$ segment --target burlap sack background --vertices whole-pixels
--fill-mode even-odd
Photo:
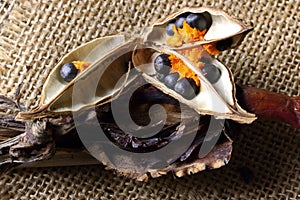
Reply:
[[[248,23],[252,23],[255,29],[247,37],[239,48],[222,54],[219,59],[233,70],[237,82],[248,85],[296,96],[300,96],[300,2],[296,0],[252,1],[247,0],[231,1],[177,1],[168,3],[164,1],[147,0],[135,1],[87,1],[57,0],[52,1],[0,0],[0,61],[1,73],[0,92],[12,97],[20,83],[23,83],[22,97],[21,101],[28,109],[37,103],[42,86],[49,72],[62,56],[81,44],[98,37],[118,32],[139,33],[142,27],[159,18],[167,15],[180,8],[188,6],[201,6],[206,5],[220,8]],[[235,140],[232,158],[228,165],[216,170],[207,171],[183,178],[174,178],[171,174],[157,179],[151,179],[146,183],[142,183],[116,176],[109,171],[105,171],[102,166],[89,166],[25,169],[19,169],[1,177],[0,184],[0,199],[222,199],[300,199],[300,167],[299,154],[300,138],[299,131],[282,124],[277,124],[270,122],[256,122],[249,126],[245,126],[239,136]],[[246,166],[251,172],[249,181],[245,181],[245,175],[241,176],[240,171]]]

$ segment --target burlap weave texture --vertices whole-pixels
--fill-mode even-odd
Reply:
[[[50,1],[0,0],[0,93],[13,97],[18,87],[22,82],[21,101],[28,109],[37,104],[39,99],[42,86],[51,69],[58,61],[65,54],[81,44],[95,38],[119,32],[138,34],[142,28],[159,18],[164,17],[180,8],[188,6],[214,6],[223,10],[247,23],[252,23],[254,29],[237,49],[228,51],[217,57],[233,71],[237,83],[266,89],[294,96],[300,96],[300,2],[296,0],[254,1],[177,1],[173,2],[161,1],[87,1],[56,0]],[[159,199],[272,199],[300,199],[300,165],[299,156],[300,136],[298,131],[282,124],[275,124],[271,122],[256,122],[251,125],[243,127],[242,131],[235,139],[232,159],[228,165],[216,170],[207,171],[183,178],[174,178],[172,174],[158,179],[152,179],[145,183],[141,183],[116,176],[112,172],[104,170],[102,166],[65,167],[36,169],[20,169],[1,177],[0,199],[7,199]],[[249,182],[244,180],[246,175],[241,175],[241,168],[250,170],[249,174],[250,178]]]

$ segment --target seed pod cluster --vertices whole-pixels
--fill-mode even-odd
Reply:
[[[219,10],[208,8],[191,8],[181,10],[165,19],[155,23],[148,29],[140,35],[129,38],[124,35],[116,35],[96,39],[79,47],[65,56],[53,69],[46,81],[42,91],[42,97],[38,106],[31,111],[18,113],[17,119],[25,121],[33,121],[37,119],[62,116],[93,107],[103,107],[112,102],[113,98],[120,98],[121,91],[128,89],[130,85],[140,79],[151,85],[152,89],[146,91],[168,100],[170,104],[177,101],[191,108],[197,115],[205,118],[203,122],[208,126],[211,116],[217,119],[231,119],[241,123],[251,123],[256,119],[255,115],[247,112],[240,107],[235,96],[235,86],[232,75],[229,69],[216,59],[212,55],[224,50],[237,46],[251,28],[238,21]],[[201,171],[207,166],[214,168],[224,165],[230,157],[231,149],[231,141],[220,145],[214,149],[208,160],[197,157],[191,158],[192,153],[197,149],[203,140],[202,133],[199,133],[192,145],[178,161],[164,169],[147,169],[154,178],[171,170],[178,176],[189,174],[191,169],[195,172]],[[168,127],[164,127],[165,133],[159,133],[157,137],[146,139],[142,139],[125,134],[113,125],[105,129],[107,133],[116,143],[124,148],[141,149],[163,145],[165,141],[170,141],[180,135],[180,127],[177,122]],[[137,178],[133,162],[133,169],[115,169],[118,171],[131,177]],[[214,157],[213,153],[217,153],[222,150],[221,162],[210,162]],[[133,76],[128,75],[134,68],[139,72]],[[109,162],[103,158],[103,162],[113,169]],[[77,92],[76,101],[74,101],[74,90]],[[204,167],[196,167],[202,163],[206,163]],[[173,130],[172,135],[167,131]],[[200,128],[200,132],[205,130]]]
[[[190,106],[196,110],[201,114],[208,114],[216,116],[225,114],[225,118],[235,119],[240,122],[251,121],[256,118],[243,110],[237,103],[235,96],[235,88],[231,71],[210,55],[217,54],[224,50],[237,46],[252,28],[227,15],[227,14],[219,10],[211,8],[190,8],[181,10],[166,18],[156,22],[148,29],[144,33],[142,38],[146,44],[155,44],[150,47],[146,45],[138,48],[148,48],[145,50],[138,50],[134,52],[133,61],[135,67],[145,73],[145,79],[166,93],[176,98]],[[208,98],[212,99],[209,101],[218,106],[213,106],[207,104]],[[149,65],[149,68],[145,67],[139,68],[140,65]],[[225,107],[225,109],[220,110],[216,108]],[[160,68],[164,66],[163,70]]]
[[[183,9],[156,23],[144,32],[140,37],[136,36],[130,39],[123,35],[117,35],[100,38],[85,44],[66,55],[54,68],[46,81],[42,91],[42,97],[38,106],[30,112],[20,113],[18,117],[22,119],[30,119],[57,113],[72,112],[101,102],[110,98],[112,94],[119,93],[113,86],[124,73],[130,73],[128,63],[132,62],[134,67],[142,72],[145,79],[165,93],[192,107],[200,114],[221,115],[226,114],[222,117],[234,119],[240,122],[248,123],[254,120],[254,116],[246,112],[237,104],[232,74],[227,68],[209,54],[214,54],[217,46],[217,51],[222,50],[236,46],[251,28],[238,21],[219,10],[211,8],[190,8]],[[123,52],[129,52],[112,63],[105,72],[101,85],[97,90],[97,98],[85,98],[83,103],[77,106],[72,105],[72,92],[74,83],[84,80],[82,84],[85,89],[90,87],[89,83],[98,78],[93,74],[100,73],[101,63],[106,62],[112,57]],[[181,45],[167,45],[167,41],[181,34]],[[225,105],[222,109],[215,108],[213,104]],[[87,92],[83,88],[82,97]],[[195,40],[194,35],[202,36]],[[144,68],[139,67],[146,63]]]

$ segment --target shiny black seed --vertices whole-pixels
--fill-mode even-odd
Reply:
[[[176,71],[175,73],[172,73],[166,76],[164,80],[165,85],[169,88],[173,89],[175,85],[176,84],[179,77],[179,75]]]
[[[210,28],[212,21],[211,23],[211,18],[208,18],[208,20],[204,14],[191,14],[187,16],[186,20],[187,24],[189,24],[192,28],[196,28],[201,31],[205,30],[204,29],[208,30]]]
[[[179,17],[178,17],[175,23],[176,28],[178,29],[179,28],[183,28],[183,23],[186,19],[186,17],[185,16],[181,16]]]
[[[167,75],[169,72],[171,67],[171,63],[168,57],[170,55],[164,54],[160,54],[162,55],[157,56],[154,62],[154,67],[157,72],[162,74]]]
[[[189,78],[182,78],[175,84],[174,89],[174,90],[185,98],[187,99],[191,99],[193,98],[198,94],[199,90],[199,89],[196,84],[194,80]]]
[[[217,50],[222,51],[227,49],[230,48],[233,42],[232,38],[230,38],[220,41],[217,42],[216,47]]]
[[[75,78],[78,73],[79,70],[77,69],[73,63],[67,63],[63,65],[60,71],[60,74],[63,79],[67,82],[69,82]]]
[[[178,16],[177,17],[175,23],[176,28],[178,29],[179,28],[183,28],[183,23],[186,19],[186,18],[190,13],[191,12],[187,12],[182,14]]]
[[[221,73],[220,69],[218,69],[215,65],[211,64],[207,64],[201,69],[204,75],[208,80],[209,81],[212,83],[216,83],[220,78],[221,77]]]
[[[201,62],[207,64],[211,63],[211,58],[207,57],[202,57],[198,60]]]
[[[172,36],[174,35],[174,32],[173,27],[175,24],[176,23],[173,22],[169,23],[166,27],[166,31],[167,35]]]
[[[207,30],[207,32],[210,27],[211,27],[212,23],[212,19],[211,15],[207,12],[205,12],[201,14],[205,15],[204,16],[206,20],[207,24],[207,29],[206,27]]]
[[[159,81],[164,82],[165,76],[164,74],[158,73],[157,72],[156,77]]]

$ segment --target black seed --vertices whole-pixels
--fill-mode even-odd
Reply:
[[[176,28],[178,29],[179,28],[183,28],[183,23],[186,19],[186,17],[184,16],[179,16],[176,21],[175,24]]]
[[[230,48],[233,42],[232,38],[227,38],[229,39],[222,40],[217,42],[216,47],[217,50],[222,51],[227,49]]]
[[[212,19],[211,15],[207,12],[205,12],[201,14],[205,15],[204,16],[206,20],[207,24],[207,29],[206,27],[207,30],[207,32],[210,27],[211,27],[212,23]]]
[[[158,73],[157,72],[156,77],[159,81],[164,82],[165,76],[164,74]]]
[[[78,73],[79,70],[77,69],[73,63],[67,63],[63,65],[60,71],[60,74],[63,79],[67,82],[69,82],[75,78]]]
[[[215,83],[219,80],[221,76],[221,72],[215,65],[211,64],[207,64],[201,69],[204,75],[211,83]]]
[[[174,90],[185,98],[187,99],[191,99],[195,97],[198,94],[199,90],[199,89],[196,84],[194,80],[189,78],[183,78],[179,80],[174,87]]]
[[[191,14],[187,16],[186,20],[187,24],[189,24],[192,28],[196,28],[201,31],[205,30],[204,29],[208,30],[211,25],[211,19],[206,19],[205,15],[203,14]]]
[[[172,36],[174,35],[174,32],[173,27],[175,24],[176,23],[173,22],[169,23],[166,27],[166,31],[167,35]]]
[[[179,77],[179,75],[176,71],[175,73],[172,73],[166,76],[164,80],[166,86],[169,88],[173,89]]]
[[[201,62],[207,64],[211,63],[211,58],[207,57],[202,57],[198,60]]]
[[[169,73],[171,67],[171,63],[168,57],[169,55],[166,54],[162,54],[160,55],[155,58],[154,65],[155,70],[159,73],[166,75]]]
[[[183,28],[183,23],[186,19],[186,17],[190,14],[192,14],[190,12],[186,12],[186,13],[181,14],[178,16],[177,17],[175,23],[176,28],[178,29],[179,28]]]

